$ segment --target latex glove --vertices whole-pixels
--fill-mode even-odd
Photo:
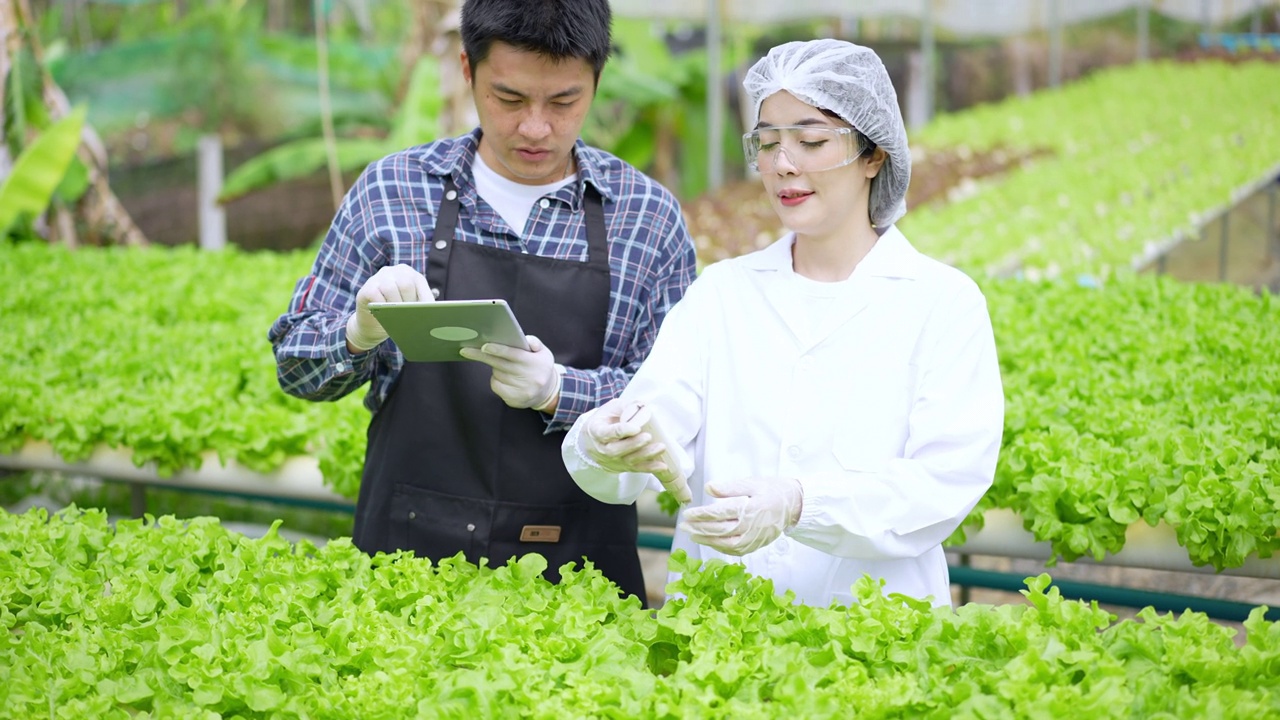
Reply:
[[[460,352],[462,357],[489,365],[493,369],[490,387],[508,406],[515,408],[531,408],[541,411],[553,410],[558,403],[562,372],[556,368],[553,353],[535,336],[527,334],[526,339],[530,347],[530,351],[494,343],[487,343],[478,348],[462,348]]]
[[[673,467],[675,458],[667,453],[669,449],[661,439],[646,431],[643,423],[651,416],[648,412],[636,414],[637,404],[615,399],[605,403],[590,416],[578,439],[580,451],[599,466],[613,472],[651,473],[657,477],[664,487],[681,503],[689,503],[692,498],[686,479],[678,467]]]
[[[426,278],[414,268],[404,263],[381,268],[363,284],[356,296],[357,310],[348,318],[346,339],[349,347],[353,352],[364,352],[377,346],[388,338],[388,334],[368,309],[370,302],[433,302],[434,298]]]
[[[753,477],[744,479],[709,483],[705,489],[707,495],[718,499],[706,505],[687,509],[683,513],[679,525],[680,529],[690,534],[692,540],[726,554],[738,556],[745,555],[774,542],[785,530],[798,523],[803,503],[803,491],[799,482],[792,478]]]

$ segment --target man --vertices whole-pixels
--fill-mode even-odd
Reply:
[[[368,553],[405,549],[436,560],[464,552],[469,561],[501,565],[514,556],[537,551],[549,559],[548,579],[557,581],[560,564],[587,559],[628,593],[645,598],[636,545],[635,506],[604,505],[583,493],[565,471],[559,452],[562,433],[585,411],[618,395],[647,355],[663,318],[695,276],[695,253],[677,202],[667,190],[617,158],[578,139],[610,49],[611,13],[606,0],[466,0],[461,11],[463,77],[471,85],[480,126],[470,134],[400,151],[367,167],[340,207],[310,275],[298,281],[289,309],[270,329],[281,385],[288,393],[314,400],[334,400],[370,381],[365,403],[373,413],[353,535],[356,545]],[[367,308],[369,302],[487,298],[507,299],[529,338],[530,351],[495,345],[464,351],[467,362],[407,363]]]

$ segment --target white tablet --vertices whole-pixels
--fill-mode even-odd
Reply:
[[[458,351],[464,347],[476,347],[491,342],[529,350],[524,333],[507,303],[501,299],[457,300],[427,302],[369,303],[369,310],[384,328],[408,361],[425,362],[463,361]]]

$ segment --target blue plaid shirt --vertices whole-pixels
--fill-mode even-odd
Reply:
[[[270,328],[281,387],[291,395],[314,400],[337,400],[370,381],[364,404],[376,414],[405,361],[391,340],[366,353],[351,354],[346,347],[346,320],[355,309],[357,292],[366,280],[384,266],[405,263],[426,274],[427,258],[446,177],[453,177],[461,199],[455,240],[560,259],[587,260],[588,249],[583,203],[584,183],[592,183],[603,197],[611,260],[611,294],[601,368],[566,368],[557,413],[548,421],[548,432],[566,429],[582,413],[618,395],[649,352],[665,314],[680,299],[695,275],[695,251],[677,201],[665,188],[616,157],[578,141],[574,149],[578,163],[578,181],[556,190],[534,205],[524,237],[514,232],[491,206],[477,195],[471,168],[481,135],[478,131],[397,152],[368,166],[344,198],[310,273],[298,281],[288,309]]]

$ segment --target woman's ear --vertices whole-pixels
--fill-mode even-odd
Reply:
[[[876,177],[882,168],[883,165],[888,158],[887,152],[883,148],[876,146],[866,164],[866,177],[870,179]]]

